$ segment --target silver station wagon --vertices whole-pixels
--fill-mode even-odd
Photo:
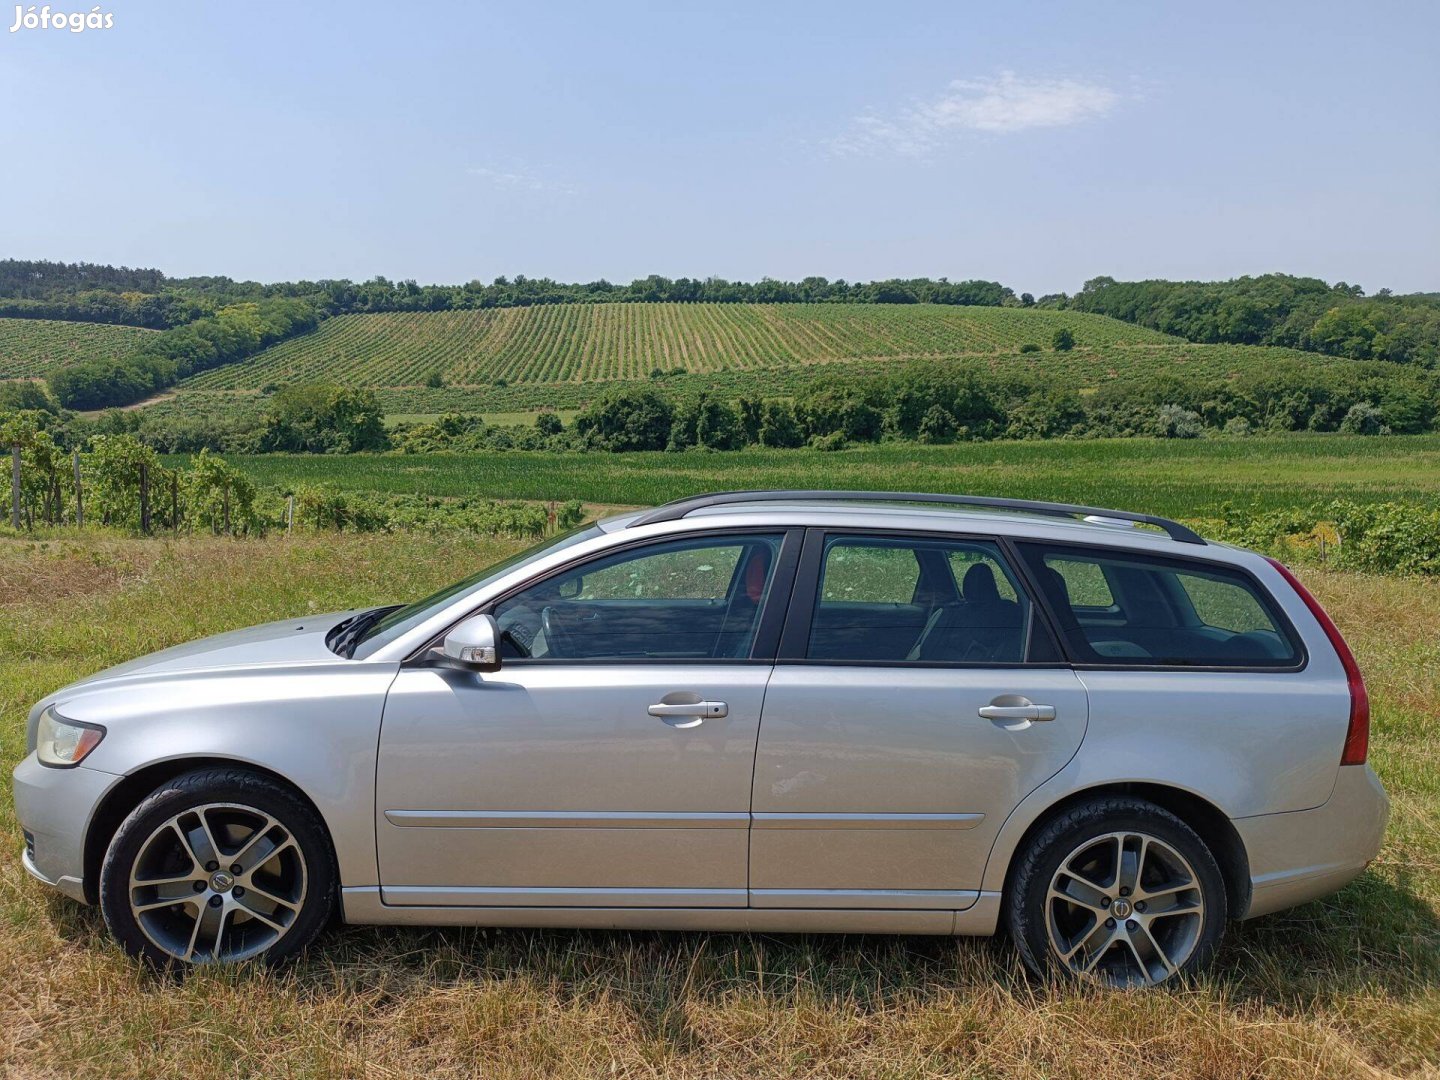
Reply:
[[[1388,801],[1366,761],[1370,709],[1354,656],[1320,606],[1284,566],[1152,516],[1050,503],[939,495],[800,491],[716,493],[619,516],[550,541],[413,605],[298,619],[232,632],[128,662],[56,692],[35,706],[13,785],[29,872],[77,900],[98,905],[123,948],[158,965],[289,957],[310,943],[335,913],[352,923],[956,934],[1011,933],[1027,965],[1122,986],[1154,984],[1206,964],[1230,920],[1256,917],[1335,891],[1365,868],[1380,847]]]

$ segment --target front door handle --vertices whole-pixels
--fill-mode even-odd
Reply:
[[[1056,711],[1055,706],[1031,703],[1027,699],[1010,697],[1007,703],[981,706],[978,710],[978,715],[982,718],[1001,721],[1012,720],[1050,721],[1055,719]]]
[[[691,727],[699,725],[704,719],[725,718],[728,714],[728,704],[722,701],[703,700],[689,703],[659,703],[650,705],[647,710],[649,714],[677,727]],[[678,720],[689,720],[679,724]]]

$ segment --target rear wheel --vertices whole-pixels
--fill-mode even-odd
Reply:
[[[130,813],[113,838],[100,871],[100,902],[108,927],[127,952],[158,965],[233,962],[257,957],[271,963],[293,955],[311,942],[330,917],[337,880],[332,849],[322,823],[307,804],[282,784],[245,770],[214,768],[185,773],[161,786]]]
[[[1223,933],[1227,912],[1223,877],[1211,852],[1198,835],[1175,815],[1147,801],[1126,797],[1101,798],[1073,807],[1045,826],[1022,855],[1010,884],[1009,925],[1026,964],[1038,973],[1055,972],[1118,987],[1151,986],[1200,969],[1209,962]]]

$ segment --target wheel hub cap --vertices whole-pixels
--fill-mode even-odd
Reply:
[[[242,804],[216,802],[187,808],[156,827],[140,848],[131,868],[129,887],[130,911],[144,936],[167,955],[188,963],[241,960],[262,954],[284,937],[300,914],[305,902],[308,876],[305,857],[288,827],[272,815]]]
[[[1052,955],[1070,972],[1115,986],[1151,985],[1164,981],[1185,966],[1198,946],[1209,915],[1197,873],[1180,852],[1154,835],[1125,830],[1083,840],[1062,862],[1051,880],[1045,903],[1046,928]]]

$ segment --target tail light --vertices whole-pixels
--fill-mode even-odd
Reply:
[[[1316,599],[1285,565],[1274,559],[1267,559],[1286,580],[1321,626],[1340,660],[1346,675],[1350,698],[1349,722],[1340,765],[1361,765],[1367,761],[1370,720],[1369,698],[1363,676],[1352,652],[1332,620]]]

